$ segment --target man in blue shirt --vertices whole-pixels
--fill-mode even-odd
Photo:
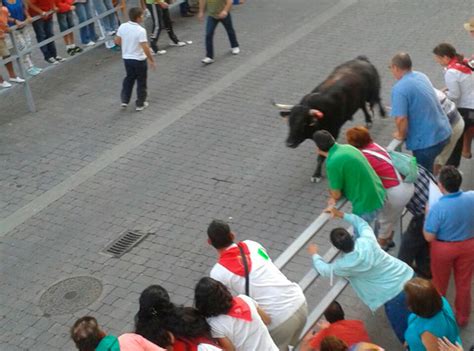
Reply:
[[[325,211],[330,212],[333,217],[342,218],[354,226],[355,238],[344,228],[333,229],[330,234],[331,243],[343,253],[331,263],[326,263],[318,253],[318,248],[314,243],[307,248],[312,257],[313,266],[320,275],[325,277],[334,275],[346,278],[360,299],[373,311],[384,305],[386,314],[395,333],[402,343],[404,339],[404,333],[406,329],[409,312],[406,306],[405,297],[403,290],[404,284],[413,277],[414,271],[410,266],[385,252],[379,245],[372,229],[363,219],[353,214],[345,214],[333,207]]]
[[[438,100],[433,87],[427,76],[420,72],[412,71],[412,64],[410,56],[405,53],[399,53],[392,58],[390,67],[393,75],[397,82],[392,89],[392,105],[391,116],[395,118],[396,126],[394,137],[399,140],[405,140],[407,149],[412,151],[419,164],[432,172],[434,160],[448,142],[452,132],[449,121]]]
[[[431,259],[431,268],[434,284],[442,295],[446,295],[451,272],[453,269],[456,289],[455,305],[456,317],[459,326],[467,325],[469,318],[471,306],[471,285],[474,266],[474,191],[462,192],[460,188],[462,177],[459,171],[453,166],[446,166],[441,169],[438,183],[440,190],[444,195],[429,209],[424,227],[424,235],[426,240],[432,244],[430,249]]]

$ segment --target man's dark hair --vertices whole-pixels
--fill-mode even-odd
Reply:
[[[334,323],[341,320],[344,320],[345,316],[342,307],[337,301],[333,301],[328,307],[325,311],[324,314],[325,319],[330,323]]]
[[[335,140],[334,138],[328,131],[324,130],[316,131],[313,135],[313,139],[320,150],[324,152],[328,152],[331,147],[335,144]]]
[[[408,53],[400,52],[402,53],[398,53],[392,58],[391,63],[394,66],[398,67],[399,69],[406,70],[411,70],[412,68],[412,62],[410,57]]]
[[[331,231],[330,236],[331,243],[338,249],[345,253],[349,253],[349,252],[353,251],[355,245],[354,240],[352,236],[346,229],[342,228],[336,228]]]
[[[129,19],[133,22],[137,22],[138,18],[142,16],[143,15],[143,11],[141,8],[137,7],[131,7],[128,14],[129,15]]]
[[[462,176],[460,172],[452,165],[448,165],[443,167],[440,172],[439,177],[439,181],[444,188],[450,193],[454,193],[459,191],[462,181]]]
[[[202,277],[195,287],[195,305],[198,311],[206,318],[214,316],[217,316],[228,313],[232,305],[233,297],[227,287],[220,282],[209,277]]]
[[[219,249],[225,248],[229,246],[233,243],[232,237],[229,225],[225,222],[221,220],[213,220],[208,227],[207,232],[211,244],[214,248]]]

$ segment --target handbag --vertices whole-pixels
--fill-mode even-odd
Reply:
[[[244,266],[245,274],[245,294],[250,297],[249,290],[249,271],[247,259],[246,257],[243,249],[240,242],[237,245],[241,253],[242,261]]]
[[[418,176],[418,167],[417,162],[415,157],[407,154],[396,151],[390,150],[387,151],[390,157],[390,159],[378,152],[370,150],[362,150],[363,154],[364,153],[370,154],[383,160],[390,164],[394,167],[397,172],[397,179],[393,179],[385,177],[380,177],[384,179],[397,180],[400,182],[410,183],[414,183]],[[400,179],[399,174],[404,176],[403,180]],[[382,147],[376,145],[380,148]]]

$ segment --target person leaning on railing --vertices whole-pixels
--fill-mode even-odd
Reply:
[[[56,10],[53,0],[26,0],[29,15],[32,17],[40,15],[41,17],[33,22],[33,28],[35,32],[37,41],[39,43],[54,36],[53,27],[53,17],[52,13]],[[53,64],[57,64],[66,60],[57,54],[57,50],[54,41],[40,47],[46,62]]]
[[[4,59],[8,58],[11,55],[7,47],[6,40],[6,35],[9,31],[8,23],[10,19],[9,12],[7,8],[3,6],[0,1],[0,57]],[[9,75],[9,81],[17,83],[22,83],[26,81],[19,77],[17,77],[14,71],[13,65],[12,61],[5,64],[5,66]],[[2,77],[0,80],[0,87],[6,88],[11,87],[11,83],[4,81]]]
[[[19,52],[24,51],[32,45],[32,42],[29,29],[26,25],[32,22],[32,20],[22,0],[3,0],[3,5],[7,8],[10,13],[10,17],[9,26],[11,27],[16,25],[16,29],[12,33],[16,42],[16,47]],[[28,74],[32,76],[38,75],[43,70],[40,68],[35,66],[32,60],[30,52],[22,56],[22,59]]]

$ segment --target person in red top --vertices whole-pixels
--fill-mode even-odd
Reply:
[[[386,191],[387,197],[378,221],[379,226],[378,233],[378,242],[385,251],[394,247],[393,239],[393,228],[396,222],[402,214],[403,210],[412,197],[414,192],[414,183],[405,183],[402,178],[393,165],[389,154],[384,148],[374,142],[371,137],[367,128],[361,126],[357,126],[350,129],[346,132],[346,139],[349,144],[359,149],[366,158],[381,180]]]
[[[33,22],[33,28],[35,32],[37,41],[39,43],[54,36],[53,27],[53,20],[51,11],[56,11],[54,0],[26,0],[29,16],[34,17],[40,15],[41,17]],[[40,48],[46,61],[52,64],[57,64],[66,60],[59,56],[58,56],[54,41],[40,47]]]
[[[337,301],[333,301],[328,307],[324,313],[325,321],[318,322],[318,325],[321,330],[314,335],[310,333],[303,341],[299,351],[320,350],[321,341],[328,336],[334,336],[342,340],[349,346],[362,342],[370,342],[370,339],[366,330],[363,322],[358,320],[345,320],[344,312],[341,306]]]
[[[57,18],[59,27],[61,32],[63,32],[74,27],[73,11],[75,7],[73,4],[73,0],[55,0],[55,4],[57,9]],[[68,55],[72,56],[83,51],[81,48],[76,46],[74,40],[74,33],[72,32],[67,34],[63,36],[66,47]]]

